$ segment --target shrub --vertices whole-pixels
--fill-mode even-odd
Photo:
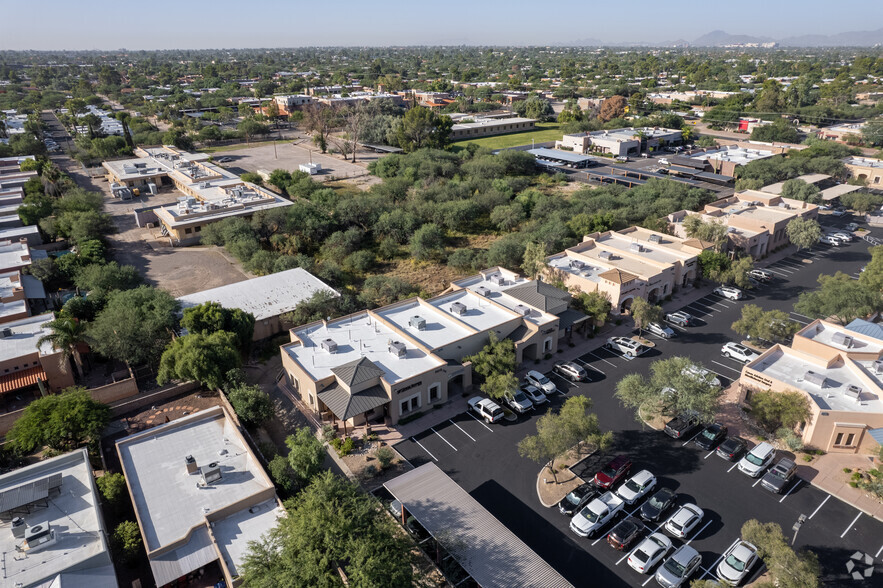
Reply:
[[[845,469],[844,467],[842,471],[847,474],[853,473],[851,472],[854,471],[850,468],[846,467]]]
[[[793,430],[782,427],[776,431],[776,437],[782,441],[788,446],[790,450],[795,452],[803,449],[803,440],[795,434]]]
[[[142,544],[141,534],[138,525],[133,521],[124,521],[115,528],[113,536],[113,542],[123,561],[128,564],[132,564],[140,553]]]
[[[243,384],[231,389],[228,394],[230,402],[237,414],[247,425],[256,426],[261,424],[273,416],[274,410],[272,401],[267,393],[258,386]]]
[[[119,505],[119,503],[128,493],[124,476],[118,473],[110,473],[96,479],[96,483],[103,499],[110,504],[115,506]]]
[[[394,453],[392,449],[388,447],[384,446],[377,449],[375,453],[375,456],[379,463],[382,469],[386,468],[391,464],[394,459]]]
[[[322,435],[323,441],[331,443],[334,438],[336,438],[336,432],[333,425],[327,424],[322,427]]]
[[[376,465],[370,464],[363,469],[362,473],[364,478],[371,478],[377,475],[378,471]]]
[[[352,437],[347,437],[343,442],[341,446],[340,451],[341,456],[349,455],[352,451],[354,447],[354,441]]]

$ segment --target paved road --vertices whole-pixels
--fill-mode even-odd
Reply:
[[[719,355],[720,344],[737,338],[729,327],[740,315],[742,304],[709,295],[684,308],[702,321],[698,326],[680,332],[676,339],[658,341],[657,347],[643,357],[629,361],[615,353],[594,347],[602,341],[589,341],[580,361],[593,371],[593,383],[574,385],[554,375],[557,384],[569,394],[582,394],[591,398],[602,425],[617,432],[615,446],[603,456],[594,456],[582,464],[581,474],[588,479],[610,455],[625,453],[633,459],[635,471],[646,467],[658,476],[661,484],[678,490],[681,503],[692,501],[705,510],[706,517],[689,543],[703,555],[703,568],[698,575],[709,579],[720,556],[739,537],[742,522],[752,518],[779,523],[789,538],[792,526],[802,513],[809,517],[796,538],[796,548],[810,547],[821,559],[825,586],[869,586],[883,579],[883,568],[868,582],[853,582],[846,573],[846,562],[857,549],[883,560],[883,524],[801,480],[784,496],[772,495],[727,462],[686,442],[675,441],[656,431],[646,430],[612,397],[616,381],[628,373],[646,373],[652,360],[675,354],[689,356],[717,372],[725,386],[738,377],[742,366]],[[623,554],[612,549],[601,539],[581,539],[568,530],[569,521],[555,510],[541,507],[536,492],[537,464],[519,456],[515,447],[520,439],[535,432],[536,420],[547,408],[514,422],[488,426],[465,413],[398,444],[395,448],[416,466],[432,460],[576,586],[642,585],[652,581],[650,576],[641,576],[628,567]],[[805,324],[811,319],[792,312],[798,293],[815,287],[818,274],[842,271],[855,275],[870,258],[865,242],[858,240],[840,248],[818,247],[769,265],[776,278],[753,293],[746,302],[789,312],[792,319]],[[826,217],[823,221],[843,226],[851,219]],[[558,395],[550,405],[557,409],[564,399]]]

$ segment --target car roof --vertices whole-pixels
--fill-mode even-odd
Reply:
[[[701,511],[698,506],[691,504],[686,504],[681,506],[671,519],[681,524],[693,518],[698,516]]]
[[[750,453],[757,455],[766,455],[775,450],[769,442],[761,442],[750,450]]]
[[[744,561],[752,555],[757,553],[756,547],[752,544],[744,541],[740,541],[731,551],[731,554],[735,556],[742,561]]]
[[[685,564],[692,560],[695,556],[699,555],[698,551],[692,547],[688,545],[681,545],[673,554],[671,558],[680,563]]]
[[[535,370],[532,370],[528,371],[527,375],[538,379],[541,379],[545,377],[543,374]]]
[[[783,458],[778,461],[776,465],[777,467],[790,468],[795,466],[796,465],[794,461],[788,458]]]
[[[630,478],[635,481],[640,483],[644,483],[655,477],[650,471],[646,470],[642,470]]]

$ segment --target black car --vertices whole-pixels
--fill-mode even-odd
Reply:
[[[645,529],[645,525],[635,517],[630,517],[617,524],[607,536],[607,542],[616,549],[621,551],[626,549],[637,540]]]
[[[721,441],[727,437],[728,432],[728,428],[719,423],[715,423],[708,426],[695,438],[695,444],[704,450],[710,450],[715,448]]]
[[[747,442],[739,437],[729,437],[719,445],[716,451],[717,455],[729,461],[736,461],[741,454],[747,449]]]
[[[593,484],[583,484],[569,493],[559,502],[558,507],[560,513],[568,516],[572,516],[601,493]]]
[[[652,495],[648,501],[644,503],[640,510],[640,515],[643,520],[654,522],[659,521],[667,510],[674,504],[677,498],[677,493],[668,488],[662,488]]]

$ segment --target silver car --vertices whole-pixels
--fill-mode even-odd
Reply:
[[[666,588],[677,588],[687,584],[690,578],[700,566],[701,562],[701,556],[695,549],[688,545],[682,545],[671,555],[657,571],[655,577],[657,583]]]
[[[744,581],[751,570],[759,560],[758,550],[754,545],[748,542],[740,540],[729,549],[724,555],[722,560],[716,570],[716,575],[724,584],[732,586],[737,586]]]
[[[504,397],[504,402],[515,411],[523,414],[533,409],[533,404],[529,398],[526,395],[523,390],[520,389]]]
[[[647,324],[645,328],[648,332],[659,337],[666,339],[670,338],[675,336],[675,331],[669,327],[657,322],[652,322]]]

